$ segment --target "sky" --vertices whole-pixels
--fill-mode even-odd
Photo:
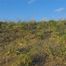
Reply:
[[[66,0],[0,0],[0,20],[30,20],[35,19],[36,20],[49,19],[49,20],[52,19],[59,19],[63,18],[66,19]]]

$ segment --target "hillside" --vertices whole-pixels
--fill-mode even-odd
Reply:
[[[37,22],[33,21],[29,22],[16,22],[18,23],[12,22],[0,22],[0,66],[66,66],[66,20],[61,20],[57,21],[52,20],[48,21],[43,21]]]

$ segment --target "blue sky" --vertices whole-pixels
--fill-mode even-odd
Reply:
[[[65,18],[66,20],[66,0],[0,0],[0,20],[29,20],[34,19],[38,20],[43,19],[56,19]]]

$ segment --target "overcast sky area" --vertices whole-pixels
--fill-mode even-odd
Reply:
[[[29,20],[33,19],[37,20],[46,19],[56,19],[65,18],[66,20],[66,0],[0,0],[0,20]]]

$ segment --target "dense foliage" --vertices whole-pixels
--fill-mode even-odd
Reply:
[[[48,21],[43,21],[37,22],[33,21],[27,22],[16,22],[18,23],[14,22],[0,22],[0,66],[66,66],[66,20],[61,20],[57,21],[52,20]]]

